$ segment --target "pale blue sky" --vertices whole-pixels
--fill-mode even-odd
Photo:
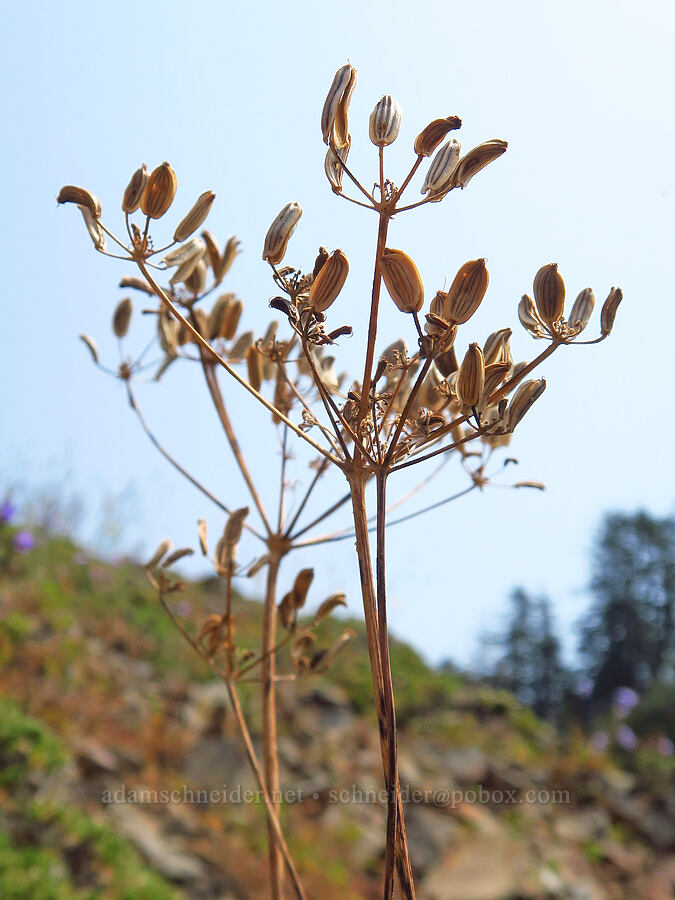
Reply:
[[[513,326],[516,358],[530,357],[540,348],[517,325],[516,304],[540,265],[557,260],[571,296],[590,284],[601,301],[614,284],[626,294],[613,336],[599,347],[564,349],[541,369],[549,388],[519,429],[510,452],[522,462],[516,477],[546,481],[546,494],[496,490],[470,497],[391,533],[391,628],[433,657],[470,661],[479,632],[495,626],[513,584],[551,593],[562,626],[569,626],[584,608],[588,545],[603,510],[645,507],[658,514],[672,513],[672,405],[674,309],[672,294],[674,12],[671,3],[592,2],[345,2],[328,6],[298,2],[231,4],[84,2],[2,4],[5,44],[3,55],[3,238],[5,278],[1,348],[6,388],[1,397],[0,483],[48,477],[97,500],[134,484],[138,497],[126,544],[152,546],[169,534],[177,544],[195,543],[194,521],[206,514],[214,535],[223,525],[217,514],[154,453],[125,404],[122,386],[94,370],[76,337],[82,330],[96,337],[105,359],[117,359],[108,324],[125,266],[94,254],[76,210],[56,207],[55,194],[64,182],[86,185],[101,197],[106,221],[116,226],[121,192],[134,168],[168,159],[178,174],[177,217],[208,187],[218,194],[208,225],[223,240],[234,231],[243,245],[228,283],[247,303],[246,324],[260,331],[269,318],[266,303],[274,291],[259,250],[270,220],[287,201],[298,200],[305,210],[288,258],[307,266],[320,244],[343,248],[351,262],[350,278],[330,321],[352,321],[357,334],[341,351],[348,369],[362,346],[375,235],[374,217],[333,197],[324,178],[319,115],[335,69],[349,59],[360,74],[350,114],[353,168],[374,180],[376,154],[366,135],[368,114],[383,92],[392,93],[403,109],[402,135],[389,153],[392,177],[406,171],[414,137],[430,119],[456,113],[464,122],[459,136],[467,148],[493,136],[509,140],[509,151],[460,193],[398,219],[389,242],[414,256],[431,295],[467,258],[487,257],[491,281],[486,301],[459,338],[463,346],[499,327]],[[160,387],[149,386],[138,397],[167,445],[236,507],[245,500],[198,379],[170,372]],[[348,543],[296,555],[286,570],[286,582],[302,565],[316,566],[315,601],[340,588],[347,591],[352,612],[360,612],[355,561]],[[423,499],[433,500],[465,485],[452,463]],[[383,324],[383,339],[397,336],[409,324],[391,308]],[[249,447],[265,479],[268,466],[256,440]]]

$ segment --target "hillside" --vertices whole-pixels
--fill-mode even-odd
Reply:
[[[222,685],[184,643],[159,606],[141,568],[127,561],[114,565],[97,560],[65,539],[45,538],[0,576],[0,897],[10,900],[157,900],[265,897],[263,812],[259,804],[242,802],[241,792],[254,789]],[[575,730],[560,736],[507,694],[453,673],[430,670],[409,646],[397,642],[392,653],[400,718],[401,777],[420,900],[671,900],[675,884],[675,795],[672,759],[646,756],[624,768]],[[280,684],[280,747],[283,788],[291,792],[283,814],[289,842],[311,899],[378,897],[384,814],[377,797],[382,787],[365,638],[358,617],[348,623],[358,634],[327,673]],[[175,601],[187,624],[222,608],[221,586],[215,579],[186,585]],[[250,640],[261,610],[256,602],[237,600],[238,640]],[[259,720],[256,685],[244,685],[241,693],[255,731]],[[322,644],[337,636],[346,624],[328,621]],[[205,802],[205,791],[216,791],[217,802]]]

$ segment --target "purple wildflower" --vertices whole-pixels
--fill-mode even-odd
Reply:
[[[627,725],[623,724],[617,729],[616,736],[617,743],[624,749],[628,750],[632,750],[636,748],[638,741],[634,731]]]
[[[33,534],[28,531],[17,531],[14,535],[12,543],[15,551],[20,554],[26,553],[33,549],[35,545],[35,540]]]
[[[672,740],[664,736],[662,736],[657,739],[656,746],[657,752],[664,756],[672,756],[675,751],[675,746]]]
[[[614,693],[614,701],[618,715],[624,716],[629,713],[639,702],[640,698],[636,691],[628,687],[618,687]]]
[[[609,744],[609,738],[607,733],[601,731],[594,734],[591,741],[593,748],[599,752],[604,752],[607,748]]]
[[[16,512],[16,508],[9,500],[5,500],[0,506],[0,524],[10,522]]]

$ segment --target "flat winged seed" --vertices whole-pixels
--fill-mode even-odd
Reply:
[[[562,316],[564,310],[565,292],[564,280],[558,271],[557,263],[551,263],[540,268],[535,277],[533,285],[535,302],[539,316],[544,323],[550,326]]]
[[[163,162],[160,166],[156,167],[148,177],[141,199],[141,209],[143,214],[153,219],[159,218],[165,214],[171,205],[175,196],[177,185],[177,179],[175,173],[168,162]]]
[[[509,431],[513,431],[533,404],[543,392],[546,386],[546,382],[544,378],[529,380],[520,385],[509,404],[507,412],[507,422]]]
[[[606,336],[611,333],[618,308],[623,298],[623,294],[620,288],[613,287],[603,305],[601,313],[601,332],[602,336]]]
[[[144,164],[134,172],[124,192],[122,202],[122,210],[128,215],[137,211],[140,206],[143,193],[147,182],[148,174],[145,164]]]
[[[505,140],[493,139],[479,145],[468,152],[458,163],[453,176],[454,185],[464,189],[474,175],[505,152],[508,145]]]
[[[201,551],[204,556],[208,556],[207,521],[201,517],[198,521],[198,533]]]
[[[453,175],[460,156],[461,146],[457,140],[451,139],[438,150],[431,163],[421,190],[421,194],[429,194],[429,198],[433,200],[440,200],[455,186]]]
[[[181,242],[185,240],[201,226],[207,217],[216,195],[211,191],[207,191],[201,194],[191,209],[181,221],[176,228],[174,235],[174,241]]]
[[[336,73],[325,100],[321,116],[321,127],[324,144],[332,143],[338,150],[348,142],[347,116],[350,98],[356,83],[356,70],[348,63],[340,68]]]
[[[222,255],[219,269],[216,278],[217,282],[221,282],[229,270],[239,250],[240,241],[236,237],[232,236],[228,240]]]
[[[95,219],[99,219],[101,215],[101,206],[97,197],[89,191],[83,188],[70,185],[62,187],[57,197],[57,203],[61,204],[68,203],[73,203],[88,210]]]
[[[160,543],[151,559],[148,562],[145,567],[147,569],[151,569],[158,565],[161,560],[172,548],[172,541],[169,539],[165,539]]]
[[[142,291],[149,295],[154,295],[152,290],[145,280],[137,276],[123,276],[119,283],[119,288],[130,288]]]
[[[479,402],[484,389],[485,375],[485,366],[482,351],[478,343],[471,343],[458,372],[456,386],[458,398],[463,405],[468,408],[475,407]]]
[[[405,313],[418,313],[422,307],[424,300],[424,290],[421,276],[413,260],[404,252],[400,250],[385,248],[381,260],[382,276],[390,296],[399,310]]]
[[[78,335],[82,342],[87,346],[92,357],[93,363],[98,363],[99,359],[98,354],[98,350],[96,345],[92,338],[85,334]]]
[[[88,207],[82,206],[78,206],[82,215],[88,232],[94,244],[95,248],[99,251],[105,250],[106,243],[105,234],[97,218],[93,215]]]
[[[337,297],[344,286],[349,270],[349,264],[346,256],[342,250],[338,249],[331,254],[314,279],[310,288],[309,297],[309,304],[315,311],[324,312],[328,309]]]
[[[125,298],[120,301],[115,310],[113,317],[112,325],[114,334],[119,338],[123,338],[127,334],[132,314],[132,302],[130,298]]]
[[[247,367],[248,380],[250,385],[258,392],[262,384],[263,374],[263,358],[257,349],[255,345],[251,345],[247,350],[245,356]]]
[[[511,358],[509,347],[509,342],[512,332],[510,328],[504,328],[490,334],[485,343],[483,351],[486,366],[494,363],[508,361],[510,362]]]
[[[455,116],[448,116],[450,117],[436,119],[429,123],[417,137],[414,144],[414,151],[419,156],[428,157],[434,152],[448,133],[461,127],[461,119]]]
[[[303,211],[297,202],[291,202],[284,207],[275,219],[269,229],[265,238],[262,258],[275,266],[282,261],[288,242],[295,229]]]
[[[351,145],[351,140],[345,146],[339,149],[329,146],[325,157],[324,170],[334,192],[337,193],[342,193],[342,178],[345,167],[341,164],[346,164]]]
[[[369,126],[369,135],[373,144],[380,147],[388,146],[395,141],[399,134],[401,123],[401,110],[399,104],[389,95],[384,95],[376,105],[370,117]]]
[[[579,326],[579,331],[583,331],[587,325],[594,308],[595,302],[595,297],[592,288],[585,288],[578,295],[573,305],[568,318],[569,324],[573,327]]]
[[[462,324],[469,320],[478,308],[484,297],[488,287],[489,277],[484,258],[467,262],[459,269],[445,298],[443,306],[443,318],[454,324]]]

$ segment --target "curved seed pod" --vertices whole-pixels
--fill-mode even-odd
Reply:
[[[160,166],[156,167],[148,177],[141,199],[141,209],[143,214],[153,219],[159,218],[165,214],[173,202],[177,187],[177,179],[175,173],[168,162],[163,162]]]
[[[194,327],[202,337],[207,338],[209,326],[208,317],[206,313],[203,309],[199,308],[193,311],[195,319]],[[188,332],[189,340],[197,344],[199,343],[190,332]],[[179,323],[177,323],[179,331],[181,327]]]
[[[123,276],[119,283],[119,288],[130,288],[142,291],[149,295],[153,295],[153,291],[144,279],[136,276]]]
[[[80,211],[83,217],[89,235],[93,242],[96,249],[101,252],[105,250],[106,244],[105,234],[98,220],[90,211],[87,207],[79,206]]]
[[[219,269],[216,278],[217,282],[221,282],[229,270],[239,250],[240,241],[236,237],[232,236],[228,240],[223,253]]]
[[[208,334],[210,341],[222,336],[222,329],[228,307],[234,300],[234,294],[224,294],[219,297],[214,304],[209,315],[209,325]]]
[[[147,182],[148,174],[145,164],[144,164],[134,172],[124,192],[122,202],[122,211],[127,214],[131,214],[137,211],[141,204],[141,199]]]
[[[564,310],[565,290],[564,280],[558,271],[557,263],[551,263],[540,268],[535,277],[533,285],[536,307],[541,320],[546,324],[550,326],[562,316]]]
[[[239,300],[235,300],[228,306],[224,316],[223,321],[219,336],[229,340],[233,338],[236,332],[243,310],[243,303]]]
[[[236,554],[237,546],[241,538],[244,522],[249,512],[248,506],[237,510],[231,513],[225,526],[223,534],[217,545],[216,549],[215,558],[216,562],[221,569],[227,571],[232,571],[236,561]]]
[[[178,225],[174,233],[174,241],[181,242],[185,240],[201,226],[207,217],[216,195],[211,191],[207,191],[201,194],[191,209]]]
[[[217,279],[221,261],[220,248],[214,236],[207,229],[201,232],[201,236],[206,246],[206,255],[214,276]]]
[[[458,372],[456,383],[456,390],[460,403],[469,408],[477,406],[483,393],[485,378],[485,366],[482,351],[478,343],[471,343]]]
[[[248,350],[254,343],[254,335],[252,331],[248,331],[241,334],[235,342],[230,350],[229,355],[230,359],[235,360],[244,359]]]
[[[616,288],[612,287],[610,293],[604,303],[601,312],[601,332],[603,336],[610,335],[614,322],[617,310],[623,298],[623,294],[620,288]]]
[[[293,233],[302,214],[302,210],[297,202],[291,202],[284,207],[275,219],[269,229],[265,238],[262,256],[263,259],[274,265],[278,264],[283,259],[289,239]]]
[[[68,185],[62,187],[57,197],[57,204],[73,203],[84,209],[88,210],[91,215],[95,219],[99,219],[101,215],[101,206],[99,200],[94,194],[87,190],[76,186]]]
[[[98,363],[99,359],[98,354],[98,350],[96,345],[92,338],[85,334],[82,334],[78,336],[87,347],[92,357],[93,363]]]
[[[174,354],[177,343],[177,334],[178,330],[176,321],[162,304],[157,320],[158,339],[161,347],[166,354]]]
[[[308,568],[300,571],[296,577],[293,587],[290,593],[292,596],[292,601],[295,609],[303,607],[305,603],[308,592],[314,577],[314,572],[313,568]]]
[[[351,145],[351,138],[341,149],[335,148],[331,145],[327,151],[324,166],[325,173],[331,185],[333,192],[338,193],[342,193],[342,179],[344,168],[341,163],[346,164]]]
[[[504,328],[490,334],[485,343],[483,349],[483,353],[486,366],[499,362],[507,362],[511,364],[511,356],[509,343],[512,332],[510,328]]]
[[[301,657],[312,645],[316,640],[316,636],[311,633],[305,633],[296,639],[293,643],[291,651],[291,658],[294,665],[298,664]]]
[[[205,289],[207,277],[207,267],[203,259],[200,259],[188,277],[184,279],[184,283],[187,289],[194,295],[198,295]]]
[[[518,307],[518,316],[521,323],[526,330],[534,337],[543,337],[545,334],[543,324],[537,312],[533,300],[527,295],[523,295]]]
[[[484,396],[487,400],[491,395],[509,374],[511,367],[510,362],[502,361],[504,362],[496,362],[485,366]]]
[[[419,156],[428,157],[434,152],[448,133],[461,127],[461,119],[455,116],[448,116],[450,117],[436,119],[429,123],[417,137],[414,144],[414,151]]]
[[[198,266],[203,266],[204,272],[204,279],[205,281],[206,268],[202,260],[205,248],[202,245],[202,249],[195,249],[192,255],[187,258],[181,263],[173,274],[170,279],[170,284],[174,285],[181,283],[186,283]]]
[[[127,334],[132,314],[132,302],[130,298],[125,298],[120,301],[115,310],[113,317],[112,325],[114,334],[119,338],[123,338]]]
[[[435,363],[441,375],[445,378],[458,370],[459,366],[454,346],[451,347],[438,355],[435,359]]]
[[[194,554],[194,549],[187,547],[176,550],[166,558],[162,564],[162,568],[166,569],[180,560],[186,557]]]
[[[323,657],[321,661],[324,668],[328,668],[337,656],[347,645],[356,636],[356,632],[352,629],[346,629],[334,643]]]
[[[201,518],[198,521],[198,533],[201,551],[204,556],[208,556],[207,523],[205,519]]]
[[[505,140],[493,139],[479,145],[468,152],[458,163],[453,176],[454,185],[464,189],[474,175],[505,152],[508,145]]]
[[[369,135],[372,143],[380,147],[388,146],[395,141],[399,134],[401,122],[401,110],[399,104],[389,95],[384,95],[376,105],[370,117],[369,124]]]
[[[321,117],[321,126],[324,143],[332,143],[338,150],[349,142],[348,125],[348,110],[350,99],[356,83],[356,71],[349,63],[339,68],[335,75],[323,106]]]
[[[424,289],[420,274],[414,262],[407,254],[400,250],[385,248],[381,260],[382,276],[390,296],[399,310],[405,313],[419,312],[424,302]]]
[[[506,418],[509,431],[513,431],[518,423],[521,421],[525,414],[544,391],[546,386],[546,382],[544,378],[540,378],[526,381],[519,386],[509,405]]]
[[[345,283],[349,269],[349,265],[346,255],[338,248],[329,257],[318,273],[311,285],[309,295],[309,304],[315,311],[325,312],[337,297]]]
[[[160,543],[151,559],[148,562],[145,567],[148,570],[156,567],[161,560],[171,549],[173,545],[171,539],[166,539]]]
[[[201,259],[206,251],[206,245],[205,241],[198,237],[196,237],[179,247],[165,255],[162,261],[167,267],[180,266],[185,262],[193,257],[197,260]]]
[[[445,298],[443,309],[443,318],[454,324],[462,324],[469,320],[476,311],[485,295],[488,285],[489,277],[484,258],[466,262],[460,269],[459,269]]]
[[[319,251],[315,260],[312,275],[313,278],[316,278],[320,271],[328,260],[330,255],[325,247],[320,246]]]
[[[421,190],[421,194],[429,194],[430,199],[436,201],[441,199],[455,186],[453,175],[460,157],[461,145],[456,139],[451,139],[437,152],[431,163]]]
[[[263,358],[257,349],[255,345],[251,345],[246,351],[245,356],[247,367],[248,380],[250,385],[257,391],[261,389],[263,374]]]
[[[579,326],[579,332],[583,331],[587,325],[594,308],[595,302],[595,297],[592,288],[585,288],[580,292],[575,301],[569,315],[568,320],[569,324],[573,327]]]

